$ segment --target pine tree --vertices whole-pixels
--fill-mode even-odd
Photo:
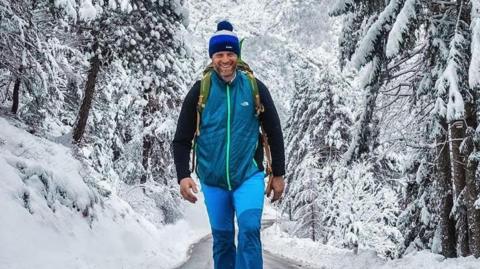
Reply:
[[[116,82],[124,85],[119,89],[108,79],[99,84],[112,89],[112,96],[106,100],[100,98],[93,109],[93,114],[98,113],[104,114],[101,119],[108,118],[109,124],[101,124],[103,131],[96,130],[99,124],[94,121],[88,136],[110,146],[100,151],[98,157],[111,159],[114,155],[114,161],[111,166],[123,181],[130,184],[141,183],[144,188],[145,199],[151,199],[155,202],[163,217],[162,223],[173,223],[180,215],[178,207],[179,194],[176,185],[170,148],[170,142],[173,138],[175,116],[174,112],[180,107],[181,95],[187,81],[190,71],[186,66],[187,58],[183,42],[179,36],[182,26],[183,15],[177,1],[165,2],[161,6],[159,2],[137,1],[128,17],[124,18],[128,22],[126,27],[118,27],[115,32],[123,38],[117,40],[116,60],[114,64],[121,65],[115,68],[124,74]],[[115,105],[104,109],[105,103],[109,104],[112,98]],[[123,95],[128,91],[128,97]]]
[[[340,63],[350,60],[357,69],[364,67],[366,69],[363,81],[360,86],[360,90],[365,93],[364,103],[362,105],[362,111],[356,124],[355,132],[349,149],[345,156],[346,161],[348,164],[373,151],[375,142],[374,139],[376,126],[374,116],[374,111],[379,90],[385,79],[384,70],[386,69],[385,42],[396,16],[399,12],[404,1],[398,0],[391,0],[386,7],[384,1],[345,1],[341,0],[334,8],[331,13],[333,15],[339,15],[346,14],[347,19],[343,31],[343,41],[341,44]],[[353,42],[345,42],[347,36],[353,36]],[[361,33],[361,29],[367,29],[365,33]]]
[[[347,87],[338,76],[334,75],[331,69],[318,70],[316,66],[302,60],[298,70],[302,70],[295,79],[296,87],[295,99],[292,105],[292,115],[288,121],[287,130],[287,155],[291,157],[287,161],[287,173],[286,178],[288,183],[285,196],[282,201],[283,209],[296,221],[295,234],[302,237],[308,237],[315,241],[328,242],[330,227],[325,223],[329,216],[327,208],[327,197],[332,185],[332,172],[331,165],[338,161],[347,146],[348,130],[351,120],[344,100],[338,93],[339,89]],[[311,73],[319,75],[314,78],[309,77]]]
[[[58,112],[68,125],[74,125],[72,133],[75,141],[80,142],[77,149],[86,162],[103,176],[97,182],[104,194],[128,192],[126,184],[145,183],[143,194],[137,197],[145,205],[154,204],[156,210],[154,223],[172,223],[180,216],[178,205],[179,196],[174,178],[172,161],[169,142],[174,130],[173,122],[181,100],[181,95],[192,72],[186,65],[189,60],[181,37],[186,17],[182,0],[160,1],[141,0],[129,1],[66,0],[57,2],[48,1],[53,15],[65,29],[68,36],[72,37],[71,46],[75,51],[82,51],[76,57],[87,59],[75,75],[75,80],[67,80],[62,87],[62,94],[67,102],[58,102],[69,111]]]
[[[11,100],[12,104],[11,111],[28,124],[31,132],[41,132],[51,129],[56,126],[62,126],[63,115],[70,114],[71,108],[63,107],[65,96],[68,92],[68,85],[79,84],[79,74],[85,65],[80,51],[65,44],[72,41],[72,35],[62,28],[62,21],[58,19],[52,1],[0,1],[0,15],[3,19],[0,23],[0,58],[2,62],[0,68],[4,74],[8,74],[5,78],[13,82],[13,89],[7,84],[6,88],[7,94],[11,91]]]
[[[479,68],[475,56],[475,30],[475,19],[469,19],[478,17],[478,2],[461,1],[451,2],[440,1],[392,0],[384,7],[379,5],[378,16],[371,16],[365,10],[362,14],[362,1],[342,1],[337,2],[331,15],[347,14],[343,32],[354,37],[351,43],[342,42],[341,58],[346,63],[349,59],[357,68],[374,59],[375,44],[381,48],[376,55],[381,63],[380,67],[370,69],[378,72],[368,72],[367,82],[379,82],[375,85],[390,88],[387,93],[397,89],[393,99],[387,107],[391,107],[404,96],[408,96],[411,104],[410,112],[416,113],[416,117],[429,120],[423,123],[414,123],[425,133],[416,137],[412,135],[421,144],[416,153],[421,162],[413,163],[408,173],[415,176],[416,180],[409,181],[403,201],[407,209],[401,217],[399,227],[406,232],[406,248],[412,244],[419,248],[432,248],[448,257],[473,254],[479,256],[473,250],[478,240],[471,238],[478,229],[478,210],[473,206],[478,196],[478,185],[473,171],[477,169],[476,150],[476,93],[472,75]],[[348,160],[358,159],[365,152],[371,152],[375,145],[374,137],[363,126],[368,126],[374,129],[375,113],[370,111],[375,105],[372,96],[380,97],[376,102],[382,102],[382,95],[374,88],[365,87],[373,84],[363,83],[361,88],[368,89],[367,104],[358,122],[357,133],[346,156]],[[367,30],[363,32],[359,31],[358,22],[363,22]],[[379,43],[373,42],[380,36],[389,38]],[[432,221],[424,221],[424,215],[429,215]],[[366,147],[364,141],[370,141],[370,146]],[[434,206],[431,210],[426,209],[427,205]],[[431,229],[438,223],[435,233]],[[417,229],[407,228],[413,224]],[[431,171],[431,176],[423,176]],[[433,161],[435,166],[427,165]]]
[[[470,250],[475,257],[480,257],[480,211],[478,208],[478,199],[480,199],[480,186],[477,173],[479,144],[478,121],[476,114],[479,110],[478,101],[479,82],[480,74],[479,75],[480,66],[480,1],[476,0],[471,1],[471,21],[470,25],[471,35],[471,58],[468,76],[469,88],[468,92],[473,99],[466,103],[465,109],[466,135],[464,150],[464,154],[466,157],[466,187],[467,189],[465,197],[467,206],[469,231],[470,237]]]

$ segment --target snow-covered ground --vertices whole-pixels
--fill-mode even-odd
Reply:
[[[476,269],[480,268],[480,259],[476,259],[472,256],[464,258],[445,259],[442,255],[434,254],[428,251],[413,252],[400,259],[386,261],[378,257],[373,251],[364,250],[360,250],[357,256],[351,250],[341,249],[323,244],[307,239],[293,238],[283,231],[282,224],[276,223],[262,233],[262,242],[265,249],[274,254],[298,261],[302,264],[313,268],[328,269],[414,269],[422,268],[424,269]]]
[[[95,174],[73,157],[71,149],[44,139],[38,138],[11,124],[5,118],[0,118],[0,228],[0,269],[8,269],[77,268],[81,269],[94,268],[111,269],[126,268],[172,268],[186,258],[188,246],[208,233],[208,223],[201,207],[185,205],[186,218],[173,225],[159,227],[154,225],[141,215],[135,212],[130,205],[114,193],[107,198],[100,196],[94,182]]]

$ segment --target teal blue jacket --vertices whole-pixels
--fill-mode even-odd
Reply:
[[[213,71],[211,78],[211,86],[207,102],[201,116],[200,134],[197,138],[195,151],[197,156],[197,175],[202,182],[208,185],[218,186],[229,190],[234,189],[242,183],[244,179],[249,178],[259,170],[254,158],[255,151],[258,146],[259,121],[255,113],[255,104],[250,83],[247,77],[243,72],[237,71],[236,77],[231,83],[227,84]]]
[[[196,139],[194,151],[197,157],[196,173],[201,181],[205,184],[231,190],[236,188],[245,180],[257,172],[263,170],[263,153],[259,129],[260,121],[268,136],[272,157],[272,168],[274,176],[281,176],[285,174],[285,161],[283,137],[279,117],[272,99],[265,85],[257,79],[260,98],[266,110],[257,117],[255,113],[255,105],[250,82],[243,72],[237,71],[235,79],[231,83],[227,84],[213,71],[211,81],[211,87],[206,105],[202,112],[200,126],[200,134]],[[174,139],[172,143],[174,160],[177,172],[178,183],[181,179],[190,177],[189,161],[196,125],[196,114],[198,99],[200,91],[200,81],[197,81],[185,97],[179,117]]]

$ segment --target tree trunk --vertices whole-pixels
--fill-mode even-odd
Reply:
[[[144,169],[144,173],[142,175],[140,182],[142,184],[146,182],[148,177],[149,169],[150,158],[153,144],[153,137],[149,134],[145,134],[143,137],[143,141],[142,160],[142,165]]]
[[[20,87],[21,81],[21,76],[23,71],[23,67],[20,67],[18,76],[16,78],[13,90],[13,101],[11,111],[14,114],[16,114],[18,110],[19,104]]]
[[[142,113],[144,134],[143,137],[142,165],[144,169],[144,172],[141,178],[140,183],[145,183],[151,170],[150,167],[151,160],[153,148],[155,140],[155,136],[152,134],[153,130],[145,131],[145,130],[150,128],[153,123],[152,115],[158,110],[158,102],[156,102],[156,97],[149,93],[147,97],[148,101]]]
[[[76,143],[80,142],[84,134],[87,122],[93,99],[95,93],[96,79],[100,69],[101,62],[97,54],[90,61],[91,65],[88,74],[87,81],[85,87],[85,92],[83,100],[80,109],[77,123],[74,129],[73,138]],[[98,44],[94,44],[94,52],[98,48]]]
[[[440,195],[440,227],[442,236],[441,241],[442,248],[441,253],[446,257],[456,257],[455,240],[455,224],[452,218],[449,217],[453,206],[453,200],[452,191],[449,148],[447,141],[447,134],[448,126],[445,119],[441,119],[439,123],[444,131],[436,138],[437,146],[437,177]]]
[[[465,201],[467,209],[468,226],[469,236],[469,245],[471,253],[476,257],[480,257],[480,210],[476,208],[474,204],[479,196],[479,190],[475,176],[478,165],[478,160],[475,158],[469,157],[466,164],[465,177],[466,188],[465,195]],[[467,127],[466,140],[464,148],[465,152],[464,153],[465,156],[471,156],[479,151],[480,145],[474,144],[474,137],[477,126],[476,107],[475,108],[476,98],[475,91],[470,91],[474,99],[472,102],[465,103],[465,114]]]
[[[312,213],[311,219],[312,225],[311,223],[312,235],[312,239],[314,242],[318,240],[317,238],[316,229],[316,209],[314,203],[316,202],[312,201],[311,208],[311,215]]]
[[[354,161],[360,159],[363,155],[367,154],[372,150],[372,146],[374,143],[373,124],[374,112],[376,105],[376,100],[382,83],[379,78],[382,65],[383,57],[375,56],[372,61],[375,69],[371,72],[376,74],[370,83],[365,87],[366,94],[364,107],[356,128],[357,129],[349,149],[345,155],[346,164],[349,165]]]
[[[462,152],[466,159],[465,174],[465,185],[464,200],[466,205],[467,213],[469,241],[469,248],[471,253],[476,257],[480,257],[480,210],[476,209],[475,203],[479,195],[479,186],[476,179],[476,172],[478,165],[478,159],[473,156],[480,150],[480,144],[473,142],[478,140],[475,136],[475,131],[478,125],[476,112],[477,113],[478,109],[476,105],[478,99],[477,94],[480,88],[471,88],[465,85],[465,89],[462,93],[463,99],[466,100],[465,105],[465,115],[466,131],[465,140]],[[463,64],[464,75],[468,74],[468,65],[471,61],[471,52],[470,47],[472,36],[471,31],[465,27],[464,32],[465,39],[468,40],[469,45],[465,47],[465,58],[467,59]],[[460,16],[461,20],[467,25],[471,25],[471,11],[472,7],[468,0],[462,0],[463,7]],[[464,78],[466,84],[468,79]]]
[[[460,146],[464,140],[465,134],[464,119],[450,123],[450,132],[451,140],[450,144],[451,148],[453,183],[455,187],[455,198],[454,196],[456,210],[454,218],[455,222],[457,241],[457,255],[464,256],[468,256],[470,253],[469,247],[468,230],[467,210],[465,200],[465,160],[464,156],[460,151]]]

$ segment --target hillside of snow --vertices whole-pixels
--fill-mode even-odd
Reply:
[[[71,148],[34,136],[15,126],[4,118],[0,118],[0,169],[1,173],[0,202],[2,213],[0,217],[0,269],[100,268],[172,268],[186,257],[188,246],[207,233],[205,215],[196,208],[187,206],[185,210],[191,221],[185,220],[178,221],[175,225],[155,226],[144,217],[133,210],[129,204],[113,193],[106,197],[99,195],[99,187],[95,184],[97,174],[77,160]]]

